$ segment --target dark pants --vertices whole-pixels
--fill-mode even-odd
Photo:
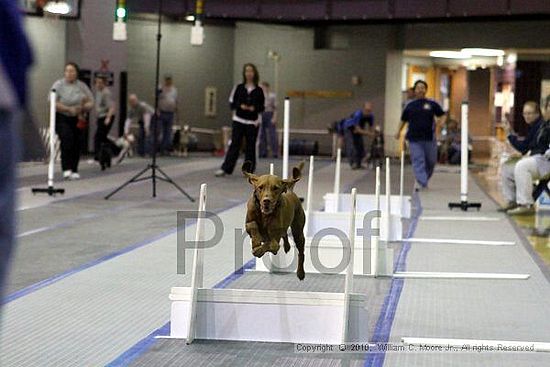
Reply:
[[[355,134],[350,130],[346,130],[344,134],[345,140],[346,153],[350,164],[353,167],[357,167],[361,165],[362,161],[365,156],[365,150],[364,145],[363,136],[359,134]]]
[[[61,151],[61,158],[62,170],[65,171],[70,170],[74,172],[78,172],[78,167],[80,156],[80,140],[79,138],[80,132],[77,126],[78,119],[76,116],[70,117],[56,112],[56,132],[60,139]]]
[[[160,147],[160,151],[164,153],[165,152],[172,150],[172,128],[174,117],[174,112],[167,112],[161,111],[160,116],[162,135],[162,139]]]
[[[110,125],[105,125],[105,117],[99,118],[97,120],[97,127],[94,139],[94,152],[97,161],[100,148],[102,143],[106,143],[108,134],[113,124],[114,116],[112,116]]]
[[[264,112],[262,115],[262,119],[260,135],[259,154],[261,158],[267,157],[268,153],[268,143],[271,148],[272,157],[277,159],[279,151],[277,131],[275,126],[272,122],[273,112]]]
[[[15,113],[0,109],[0,299],[2,299],[3,293],[3,287],[8,270],[9,262],[15,243],[15,228],[16,224],[15,215],[16,165],[19,149],[18,123],[16,119]]]
[[[228,174],[232,174],[239,156],[240,149],[243,138],[246,140],[245,153],[245,161],[252,161],[252,172],[255,172],[256,160],[256,141],[258,129],[255,125],[241,123],[233,121],[232,126],[232,132],[231,143],[221,168]]]
[[[138,123],[139,127],[139,134],[137,138],[137,151],[138,155],[143,156],[148,152],[149,145],[146,139],[146,135],[144,122],[141,119]]]

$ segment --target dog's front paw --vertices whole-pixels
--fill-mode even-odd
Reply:
[[[297,274],[297,276],[300,281],[303,280],[304,280],[305,276],[305,271],[302,269],[298,269]]]
[[[266,250],[263,246],[259,246],[257,247],[253,247],[252,249],[252,253],[254,257],[260,258],[265,254]]]
[[[269,244],[268,251],[276,255],[280,247],[279,243],[273,240],[269,242]]]

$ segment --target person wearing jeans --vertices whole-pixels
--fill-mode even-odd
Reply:
[[[416,182],[415,188],[417,191],[428,188],[428,183],[434,171],[435,165],[437,161],[437,143],[435,137],[435,126],[443,123],[444,112],[438,103],[425,97],[428,86],[426,82],[422,80],[417,80],[414,85],[415,99],[406,105],[401,117],[401,124],[395,136],[398,140],[402,129],[408,122],[408,129],[406,137],[409,143],[410,155]]]

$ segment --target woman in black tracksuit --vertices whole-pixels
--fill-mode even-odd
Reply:
[[[243,70],[243,82],[234,87],[229,100],[233,115],[231,143],[221,168],[216,172],[216,176],[222,176],[232,173],[234,169],[239,156],[239,152],[243,137],[246,141],[245,156],[245,161],[252,161],[252,172],[254,172],[256,164],[256,141],[258,129],[262,113],[264,109],[264,95],[262,89],[258,86],[259,79],[259,75],[256,67],[249,63],[244,65]]]

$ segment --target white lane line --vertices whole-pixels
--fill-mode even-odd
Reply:
[[[444,272],[397,272],[393,274],[395,278],[411,278],[434,279],[490,279],[497,280],[495,279],[512,280],[526,280],[531,276],[528,274],[517,274],[495,273],[466,273]]]
[[[504,217],[477,216],[468,217],[454,216],[422,216],[418,219],[424,221],[500,221],[504,219]]]
[[[515,241],[499,241],[477,240],[451,239],[445,239],[423,238],[406,238],[402,240],[402,242],[419,243],[430,243],[453,244],[476,245],[503,246],[508,246],[515,245]]]

